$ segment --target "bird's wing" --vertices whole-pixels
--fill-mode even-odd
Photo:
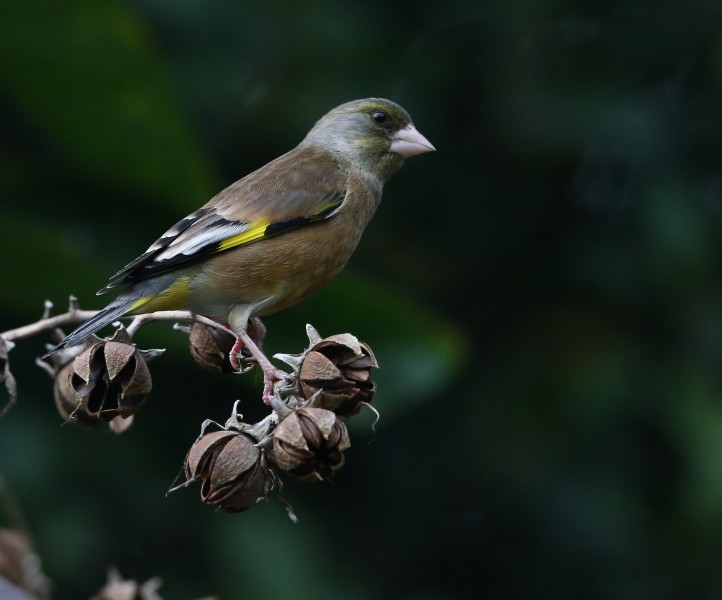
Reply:
[[[100,290],[100,294],[118,286],[148,279],[198,263],[209,256],[332,217],[340,208],[346,197],[346,178],[333,158],[316,150],[297,148],[225,189],[204,206],[175,224],[141,255],[113,276],[107,286]]]

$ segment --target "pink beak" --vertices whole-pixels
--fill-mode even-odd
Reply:
[[[416,129],[412,124],[390,135],[390,152],[398,153],[404,158],[408,158],[417,155],[433,151],[435,151],[434,146],[420,133]]]

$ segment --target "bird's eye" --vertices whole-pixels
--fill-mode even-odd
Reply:
[[[372,118],[374,122],[381,125],[387,122],[388,118],[388,116],[386,112],[382,111],[374,111],[371,115]]]

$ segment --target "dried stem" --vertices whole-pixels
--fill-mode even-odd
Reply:
[[[95,316],[99,311],[78,309],[71,298],[71,308],[67,312],[53,316],[49,316],[49,309],[52,305],[46,302],[43,317],[36,322],[0,333],[0,337],[9,342],[15,340],[29,337],[64,326],[78,325]],[[127,330],[131,337],[141,326],[151,321],[179,321],[198,322],[218,329],[236,335],[231,329],[208,318],[186,311],[161,311],[135,316],[121,317],[133,319]]]
[[[48,330],[70,325],[76,325],[84,322],[96,315],[98,311],[76,310],[71,311],[52,317],[42,318],[36,322],[0,333],[0,337],[8,341],[20,339],[33,336]]]

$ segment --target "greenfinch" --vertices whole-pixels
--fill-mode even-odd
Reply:
[[[140,256],[114,275],[98,295],[122,285],[127,287],[103,310],[68,335],[54,350],[78,344],[99,329],[125,315],[136,315],[155,311],[186,309],[229,326],[238,338],[230,357],[237,366],[237,353],[245,344],[263,369],[266,388],[280,375],[245,332],[250,317],[272,314],[307,297],[326,284],[344,268],[380,201],[384,184],[399,170],[405,158],[435,150],[431,144],[414,126],[408,113],[399,105],[386,99],[372,98],[342,103],[320,119],[297,147],[227,187],[203,206],[171,227]]]

